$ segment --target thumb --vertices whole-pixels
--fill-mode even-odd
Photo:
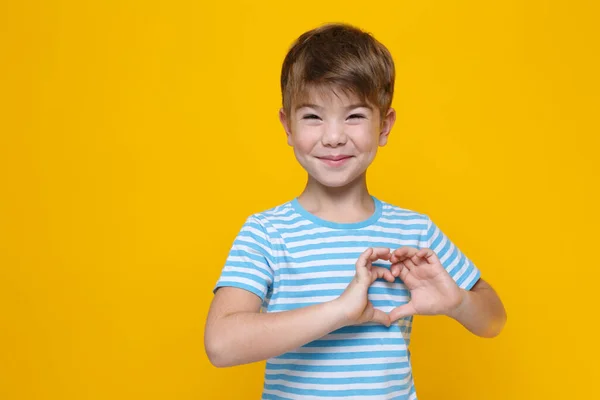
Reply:
[[[368,269],[368,266],[370,262],[370,258],[373,253],[373,248],[367,248],[358,258],[355,265],[356,269],[356,275],[359,281],[368,281],[370,277],[370,273]]]
[[[389,316],[390,320],[392,323],[398,320],[398,319],[414,315],[416,314],[416,310],[414,308],[413,304],[410,302],[406,303],[408,304],[404,304],[395,308],[391,311],[390,310]]]
[[[389,316],[389,315],[382,311],[378,309],[374,309],[373,311],[373,315],[370,321],[386,325],[384,326],[389,327],[391,323]]]

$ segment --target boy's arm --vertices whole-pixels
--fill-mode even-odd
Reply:
[[[390,268],[392,274],[399,277],[411,292],[411,300],[406,304],[401,305],[390,312],[390,318],[392,322],[400,318],[412,315],[445,315],[454,318],[474,334],[483,337],[496,337],[504,327],[506,315],[502,302],[491,286],[481,279],[469,290],[460,288],[444,267],[434,251],[426,248],[418,250],[413,248],[404,247],[394,251],[391,260],[392,264]]]
[[[506,320],[506,313],[503,304],[493,288],[486,282],[480,278],[470,291],[461,289],[462,295],[462,301],[455,309],[449,312],[448,316],[455,319],[471,332],[479,336],[489,338],[497,336],[504,327]]]
[[[260,313],[261,299],[249,291],[233,287],[223,287],[217,291],[209,312],[205,334],[205,345],[207,354],[211,362],[218,367],[224,367],[264,360],[291,350],[344,326],[343,314],[336,303],[332,301],[284,312],[270,313]]]
[[[210,307],[205,330],[205,349],[212,364],[218,367],[223,367],[244,364],[263,360],[286,353],[344,326],[370,322],[375,322],[390,326],[390,320],[388,315],[379,310],[375,310],[367,300],[368,288],[378,278],[383,278],[392,283],[395,279],[387,269],[372,266],[372,262],[378,259],[390,260],[390,249],[381,248],[369,249],[364,251],[357,261],[355,277],[340,297],[331,301],[293,310],[274,313],[260,313],[261,299],[251,292],[236,287],[223,287],[218,290]]]

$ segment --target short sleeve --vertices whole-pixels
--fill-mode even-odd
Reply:
[[[465,256],[461,251],[436,225],[428,216],[427,221],[426,247],[432,250],[436,253],[442,264],[460,288],[470,290],[479,279],[481,275],[479,270],[468,257]]]
[[[270,240],[266,230],[256,217],[251,216],[246,220],[231,247],[220,276],[213,291],[221,287],[235,287],[247,290],[257,295],[264,301],[269,289],[273,282],[273,254]]]

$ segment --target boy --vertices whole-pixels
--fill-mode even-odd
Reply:
[[[436,226],[427,216],[389,204],[369,194],[366,181],[366,170],[373,160],[379,146],[384,146],[395,120],[395,112],[391,107],[395,75],[393,59],[387,49],[370,35],[352,26],[333,23],[302,34],[289,51],[283,63],[281,82],[283,102],[280,119],[297,159],[308,174],[307,186],[298,197],[284,204],[249,217],[234,242],[216,287],[205,330],[205,344],[208,357],[215,366],[222,367],[267,360],[262,399],[417,399],[408,350],[413,315],[446,315],[455,319],[477,336],[494,337],[501,331],[506,318],[503,305],[493,289],[480,278],[480,271]]]

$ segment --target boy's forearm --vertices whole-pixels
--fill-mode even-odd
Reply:
[[[503,328],[506,321],[506,313],[503,305],[496,293],[488,284],[476,290],[463,290],[463,300],[460,306],[449,315],[474,334],[481,337],[491,338],[497,336]]]
[[[225,367],[265,360],[293,350],[344,326],[344,314],[337,300],[288,311],[269,313],[241,312],[228,315],[221,317],[210,333],[209,342],[213,345],[207,348],[208,355],[214,365],[218,367]]]

